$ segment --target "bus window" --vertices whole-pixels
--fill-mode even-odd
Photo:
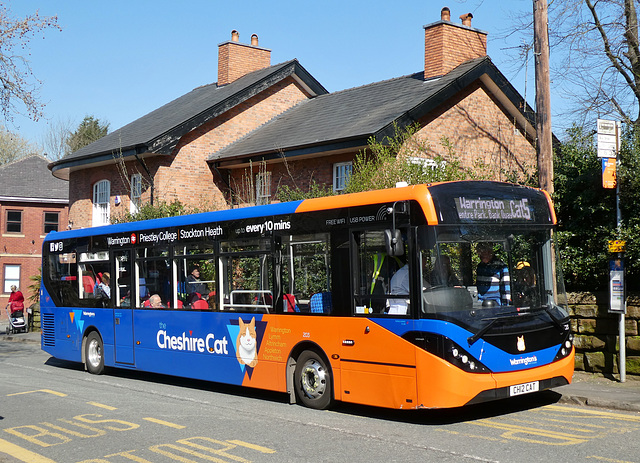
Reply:
[[[45,274],[49,284],[52,290],[51,295],[56,299],[58,304],[62,306],[73,306],[79,304],[78,287],[79,289],[78,270],[75,252],[67,252],[65,253],[52,253],[48,255],[47,268]],[[95,281],[86,282],[91,286],[95,285]]]
[[[271,247],[269,241],[263,239],[230,241],[221,243],[220,263],[221,267],[223,299],[222,310],[230,310],[244,312],[255,312],[268,313],[273,311],[273,293],[272,286],[273,282],[272,259]],[[260,248],[264,252],[259,252]]]
[[[167,247],[155,246],[157,247],[146,247],[137,250],[137,258],[136,262],[138,279],[138,291],[139,299],[137,302],[137,307],[146,307],[150,306],[148,302],[150,295],[157,294],[160,296],[162,305],[166,307],[171,300],[171,266],[168,258],[169,252]]]
[[[310,300],[314,294],[322,294],[316,297],[322,304],[321,309],[324,314],[324,307],[328,296],[321,296],[331,291],[330,278],[329,236],[326,232],[316,234],[290,235],[282,236],[282,260],[281,269],[283,300],[282,308],[283,312],[303,313],[310,312]]]
[[[407,257],[406,252],[401,256],[389,256],[386,252],[384,230],[371,230],[353,233],[357,248],[357,267],[356,271],[358,284],[356,291],[355,314],[376,314],[393,313],[397,314],[401,312],[405,315],[409,310],[409,291],[407,286],[406,291],[398,289],[402,284],[401,279],[408,284],[409,280],[408,272],[405,280],[400,273],[395,278],[394,284],[400,285],[392,290],[392,279],[396,273],[405,266]],[[392,297],[402,295],[407,297]],[[404,271],[408,271],[408,266]]]
[[[175,307],[193,308],[200,310],[217,310],[218,306],[216,283],[216,263],[212,243],[189,243],[191,244],[176,246],[174,250],[177,273],[177,302]]]
[[[130,257],[131,251],[128,250],[124,251],[114,251],[115,259],[115,273],[113,276],[113,289],[115,292],[114,298],[116,306],[121,307],[131,307],[131,259]]]

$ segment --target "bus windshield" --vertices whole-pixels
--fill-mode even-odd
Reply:
[[[554,251],[551,230],[546,227],[503,226],[498,227],[490,225],[465,226],[442,226],[430,231],[421,229],[420,257],[422,284],[422,317],[456,321],[474,333],[497,317],[506,320],[536,320],[539,324],[565,323],[568,316],[566,295],[557,255]]]

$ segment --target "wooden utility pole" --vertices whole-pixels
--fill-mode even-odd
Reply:
[[[535,85],[536,91],[536,108],[537,156],[540,187],[551,194],[554,190],[553,185],[553,154],[551,120],[550,91],[549,56],[548,17],[547,0],[533,0],[534,26]]]

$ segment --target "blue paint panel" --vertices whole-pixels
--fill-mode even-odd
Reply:
[[[302,200],[297,201],[234,209],[208,212],[196,214],[134,222],[58,232],[50,232],[43,241],[55,241],[65,239],[108,234],[128,233],[135,231],[195,225],[243,219],[295,213]]]
[[[467,330],[449,322],[438,320],[410,320],[384,319],[378,318],[370,320],[400,336],[410,331],[420,331],[442,335],[452,340],[495,373],[518,371],[545,365],[552,363],[561,346],[559,344],[539,351],[513,355],[499,349],[481,339],[469,347],[467,340],[473,334]]]

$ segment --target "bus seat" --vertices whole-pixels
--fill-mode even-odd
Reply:
[[[200,299],[201,300],[197,300],[192,303],[192,308],[196,310],[209,310],[209,306],[207,302],[207,301]]]
[[[295,297],[293,294],[283,294],[283,311],[286,312],[300,312],[300,310],[298,306],[297,305]]]
[[[83,288],[85,293],[89,294],[93,294],[94,290],[95,282],[92,276],[88,275],[83,275],[82,280],[83,278]]]
[[[331,292],[320,292],[322,293],[317,293],[311,296],[309,303],[311,313],[330,313],[332,309]]]

